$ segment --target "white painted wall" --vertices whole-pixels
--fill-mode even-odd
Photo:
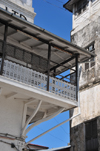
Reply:
[[[24,3],[27,5],[32,7],[32,0],[21,0],[23,4]]]
[[[12,10],[14,10],[18,12],[19,14],[16,15],[20,16],[18,15],[20,14],[24,14],[22,15],[26,16],[27,20],[28,21],[32,23],[34,23],[34,18],[36,14],[34,11],[34,8],[32,6],[32,0],[0,0],[0,7],[4,9],[7,7],[8,7],[8,11],[12,13],[13,13]]]
[[[23,106],[23,102],[12,100],[14,99],[7,99],[4,97],[0,97],[0,133],[3,132],[1,133],[5,133],[5,132],[16,136],[20,136],[21,123],[22,119]]]
[[[8,134],[15,135],[13,136],[20,137],[22,128],[22,121],[23,109],[24,103],[21,101],[17,101],[13,99],[9,98],[8,100],[5,96],[0,96],[0,133]],[[6,142],[13,143],[14,143],[19,150],[20,151],[22,151],[21,145],[19,145],[19,140],[16,139],[12,140],[14,139],[3,138],[2,139],[1,134],[0,135],[0,140],[2,140]],[[13,150],[9,144],[6,144],[2,142],[0,142],[0,151],[15,151],[14,147]],[[24,144],[24,142],[21,143]]]

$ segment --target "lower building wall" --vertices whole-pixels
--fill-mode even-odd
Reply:
[[[100,151],[100,117],[99,115],[97,122],[98,135],[98,151]]]
[[[70,139],[71,147],[70,151],[87,151],[86,146],[86,123],[92,121],[90,120],[85,122],[84,122],[76,126],[71,128],[70,133],[71,133],[70,135]],[[94,119],[91,120],[95,120],[96,118],[97,122],[97,142],[93,140],[93,137],[91,140],[92,144],[90,142],[89,146],[90,144],[90,149],[88,150],[93,151],[100,151],[100,116],[98,117],[97,117]],[[93,149],[91,149],[91,146],[93,145],[95,146],[93,147],[98,146],[97,148],[98,148],[97,150]]]
[[[72,120],[70,124],[71,129],[70,130],[71,135],[70,138],[71,146],[71,151],[100,151],[100,86],[99,84],[88,88],[89,89],[85,89],[81,91],[80,92],[80,108],[81,114],[77,117]],[[95,127],[97,127],[97,135],[97,139],[92,138],[90,142],[88,140],[88,146],[92,145],[94,142],[94,145],[98,146],[98,150],[87,150],[86,147],[86,138],[87,140],[86,131],[86,123],[95,119],[96,119],[97,119],[97,125],[95,125],[94,129],[92,127],[92,131],[94,131],[96,130]],[[78,108],[76,108],[70,111],[70,115],[71,117],[76,115],[77,113],[78,115]],[[93,143],[92,144],[92,139],[93,139]],[[98,145],[97,143],[98,140]]]
[[[71,147],[70,151],[85,151],[85,127],[83,122],[82,124],[80,124],[72,128],[71,127],[70,133],[71,131],[70,138]]]
[[[85,89],[81,91],[80,92],[80,108],[81,114],[72,120],[71,125],[71,127],[74,127],[82,123],[92,119],[96,117],[100,116],[100,86],[99,84],[88,88],[89,89]],[[79,113],[78,108],[76,108],[72,110],[71,109],[70,116],[74,116],[78,114]]]

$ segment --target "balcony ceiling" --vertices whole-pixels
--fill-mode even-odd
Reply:
[[[31,86],[21,83],[22,82],[18,83],[17,81],[10,79],[9,79],[5,77],[0,77],[0,97],[4,97],[8,100],[7,101],[13,100],[16,101],[25,102],[23,103],[30,102],[31,100],[31,104],[28,105],[27,112],[27,118],[29,117],[36,108],[39,102],[39,100],[43,100],[42,101],[41,107],[40,107],[38,112],[34,118],[34,119],[31,120],[31,124],[32,123],[39,120],[43,118],[46,112],[46,116],[49,116],[53,114],[59,110],[60,108],[64,108],[64,111],[66,111],[73,108],[73,107],[77,107],[78,103],[77,101],[72,100],[65,98],[64,98],[59,95],[58,96],[54,94],[43,90],[35,87],[33,86]]]
[[[7,42],[16,46],[23,49],[33,53],[45,59],[47,59],[48,53],[48,44],[52,45],[51,46],[52,53],[51,54],[51,63],[50,61],[51,66],[51,70],[56,69],[56,73],[59,74],[71,68],[75,65],[75,60],[71,59],[75,54],[79,54],[80,56],[80,62],[82,62],[90,58],[95,56],[95,54],[93,54],[80,47],[73,44],[64,39],[61,38],[43,29],[24,20],[23,20],[16,16],[4,10],[0,9],[0,36],[2,37],[4,33],[4,28],[5,28],[4,24],[7,23],[8,23],[9,28],[8,29],[8,35]],[[68,62],[64,63],[63,66],[61,66],[64,61],[65,61],[68,60]],[[46,74],[46,71],[45,72]]]

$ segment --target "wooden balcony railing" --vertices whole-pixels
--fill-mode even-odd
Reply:
[[[7,60],[4,60],[3,74],[1,75],[3,76],[13,80],[15,80],[21,83],[22,83],[35,87],[39,88],[46,91],[47,89],[47,75],[41,73],[28,68],[12,62]],[[68,83],[56,78],[50,77],[49,80],[49,92],[50,92],[57,95],[62,97],[65,98],[73,100],[76,100],[76,86],[72,85],[73,84]]]

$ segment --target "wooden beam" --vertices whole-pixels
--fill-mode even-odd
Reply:
[[[43,42],[39,42],[39,43],[32,46],[31,47],[32,49],[36,47],[40,46],[44,44]]]
[[[2,88],[0,88],[0,96],[2,92]]]
[[[6,44],[8,31],[8,24],[5,25],[4,37],[2,49],[2,55],[1,68],[0,75],[2,75],[3,71],[4,62],[6,49]]]
[[[72,60],[76,57],[74,56],[73,56],[67,60],[64,61],[55,66],[50,69],[50,71],[54,71],[53,70],[58,68],[59,67]],[[48,71],[44,72],[47,73],[47,72]]]
[[[0,23],[0,27],[4,26],[5,25]]]
[[[77,71],[73,72],[65,76],[62,77],[64,78],[61,78],[61,80],[68,77],[69,76],[75,73],[77,73],[75,72]]]
[[[10,99],[14,97],[17,93],[15,92],[11,92],[13,93],[10,93],[4,97],[6,97],[6,99]]]
[[[12,32],[8,34],[6,35],[9,36],[10,36],[17,33],[17,30],[16,30]]]
[[[36,110],[33,110],[32,114],[30,116],[27,120],[23,128],[22,132],[22,136],[26,136],[24,135],[25,133],[25,131],[28,125],[35,116],[39,110],[40,106],[41,108],[42,100],[39,100],[39,101],[35,109]]]
[[[26,38],[19,41],[21,42],[19,42],[20,44],[26,41],[32,39],[29,37]]]
[[[79,55],[77,53],[76,58],[76,99],[78,102],[78,82],[79,84],[78,79],[78,71],[79,73],[78,69],[79,71],[78,66],[78,59]]]
[[[50,69],[50,65],[51,53],[51,45],[49,43],[48,48],[48,63],[47,63],[48,65],[48,69],[47,74],[48,72],[47,77],[47,91],[49,91],[49,81]]]
[[[56,75],[56,69],[54,69],[53,76],[54,78]]]

